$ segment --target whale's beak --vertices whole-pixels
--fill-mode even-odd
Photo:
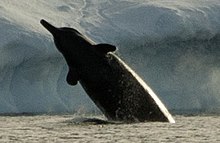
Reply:
[[[46,21],[42,19],[40,22],[54,37],[56,34],[56,32],[57,34],[59,29],[55,27]]]

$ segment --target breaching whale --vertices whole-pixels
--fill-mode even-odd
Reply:
[[[88,95],[108,119],[114,121],[133,122],[156,121],[160,121],[174,123],[175,121],[172,116],[161,101],[157,96],[145,82],[124,62],[114,53],[116,47],[112,45],[108,44],[96,44],[76,30],[72,28],[65,27],[57,28],[44,20],[39,21],[53,36],[56,47],[61,52],[65,59],[69,68],[69,70],[66,79],[69,85],[75,85],[79,82],[82,86]]]

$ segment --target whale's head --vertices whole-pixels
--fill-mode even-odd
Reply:
[[[40,22],[49,32],[53,35],[55,44],[58,49],[61,53],[67,53],[71,50],[69,49],[73,50],[73,48],[79,48],[80,46],[91,45],[91,42],[86,39],[82,34],[75,29],[67,27],[64,27],[58,28],[52,25],[46,21],[42,19]]]

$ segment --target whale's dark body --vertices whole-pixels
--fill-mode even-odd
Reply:
[[[108,44],[101,44],[95,45],[95,43],[91,41],[81,34],[76,30],[71,28],[57,28],[53,26],[44,20],[41,20],[41,24],[53,35],[55,44],[58,49],[63,55],[69,67],[69,71],[67,77],[67,82],[71,85],[76,85],[78,80],[82,86],[85,90],[89,96],[109,120],[123,121],[128,122],[157,121],[175,122],[171,115],[166,108],[159,99],[147,85],[130,68],[118,57],[112,52],[116,50],[116,47]]]

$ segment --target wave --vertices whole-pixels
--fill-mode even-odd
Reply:
[[[108,1],[89,1],[91,0],[63,2],[57,1],[37,1],[38,9],[30,9],[35,3],[30,4],[24,0],[20,0],[18,5],[15,1],[10,5],[3,1],[0,2],[0,38],[0,113],[61,113],[90,112],[97,109],[80,86],[72,87],[68,85],[65,80],[67,69],[65,62],[62,57],[56,49],[50,36],[39,24],[39,19],[47,17],[54,25],[61,26],[73,26],[81,31],[98,43],[103,42],[112,44],[117,46],[119,50],[117,53],[123,59],[146,81],[162,100],[169,109],[182,113],[182,111],[200,111],[208,113],[215,112],[219,112],[220,106],[220,61],[219,57],[220,53],[220,4],[218,0],[209,2],[205,2],[201,0],[194,1],[189,4],[187,0],[166,2],[162,1],[149,1],[145,0],[134,2],[130,0],[116,1],[112,0]]]

